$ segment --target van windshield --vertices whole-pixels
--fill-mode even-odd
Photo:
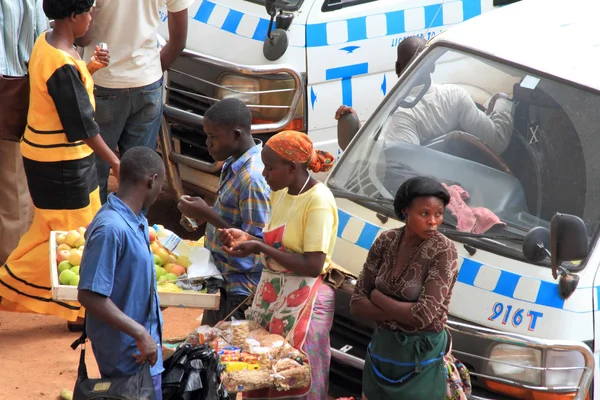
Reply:
[[[521,69],[452,49],[437,46],[421,59],[417,68],[395,89],[344,155],[328,182],[332,188],[354,195],[356,199],[366,196],[365,206],[393,215],[393,207],[390,201],[375,202],[374,198],[393,199],[398,187],[408,178],[421,175],[435,178],[448,188],[451,198],[444,220],[445,232],[454,239],[489,236],[499,238],[491,250],[512,257],[521,256],[522,240],[529,230],[538,226],[549,228],[551,217],[558,212],[576,215],[584,220],[590,233],[596,232],[600,221],[600,133],[600,95]]]

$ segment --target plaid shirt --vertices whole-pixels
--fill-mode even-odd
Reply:
[[[216,213],[231,225],[252,235],[262,239],[262,230],[270,218],[270,189],[262,175],[264,166],[260,157],[261,145],[256,145],[250,149],[238,159],[228,158],[223,165],[219,184],[218,197],[213,207]],[[224,276],[227,283],[227,293],[234,295],[243,295],[247,296],[254,292],[259,281],[263,266],[259,255],[253,255],[243,258],[230,257],[222,251],[216,227],[207,224],[205,236],[205,247],[210,250],[220,271],[229,274]]]

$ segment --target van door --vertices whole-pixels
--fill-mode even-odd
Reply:
[[[492,0],[317,0],[311,9],[306,28],[307,68],[308,131],[317,147],[340,155],[336,137],[336,122],[333,117],[338,107],[343,104],[354,108],[363,122],[368,118],[397,80],[395,73],[396,46],[405,37],[419,35],[429,39],[448,27],[493,9]]]

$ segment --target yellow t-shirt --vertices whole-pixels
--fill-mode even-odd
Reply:
[[[307,191],[297,196],[289,195],[287,189],[271,193],[271,218],[264,230],[268,231],[285,224],[286,228],[283,237],[283,245],[287,251],[301,254],[309,252],[322,252],[326,254],[326,259],[323,271],[329,266],[333,252],[337,234],[338,224],[338,217],[337,208],[333,194],[324,184],[319,183]]]

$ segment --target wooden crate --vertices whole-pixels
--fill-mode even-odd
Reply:
[[[196,308],[207,310],[218,310],[220,302],[220,294],[209,294],[185,292],[178,293],[164,292],[158,292],[160,300],[160,307],[173,307]],[[52,231],[50,237],[49,245],[50,265],[50,273],[52,293],[52,299],[59,301],[77,301],[77,287],[60,284],[58,276],[58,268],[56,260],[56,238],[59,234],[68,232]]]

